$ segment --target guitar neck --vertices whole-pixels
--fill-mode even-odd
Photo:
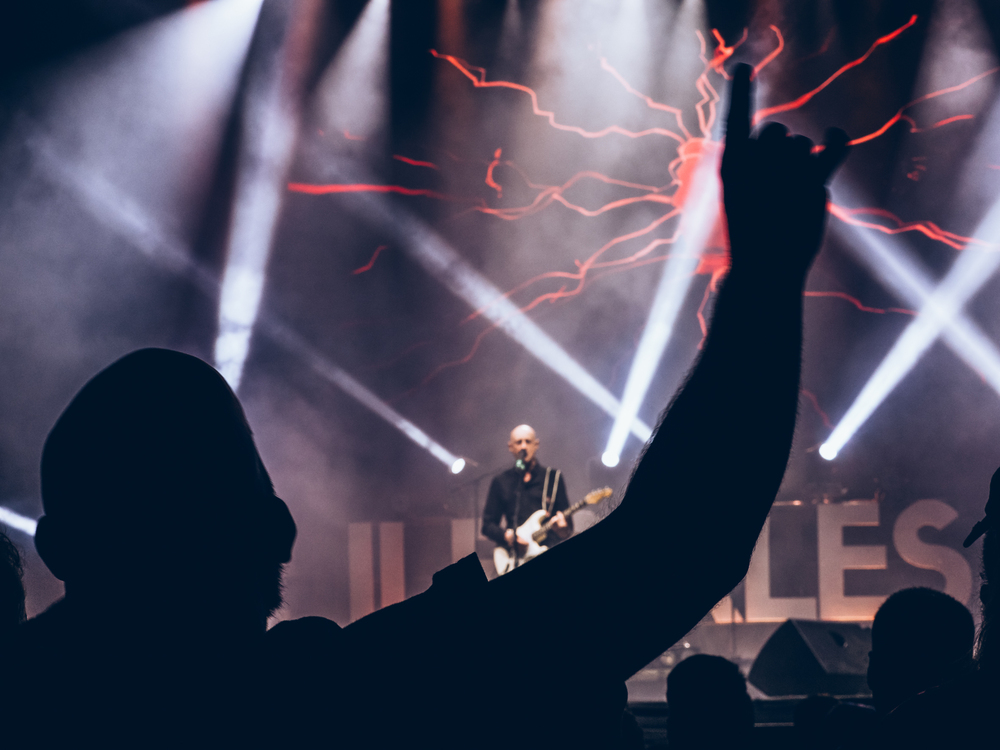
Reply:
[[[553,518],[542,525],[532,536],[538,541],[538,539],[546,535],[552,528],[555,524],[555,519]],[[568,508],[562,512],[565,517],[569,517],[582,508],[587,505],[587,501],[584,499]]]

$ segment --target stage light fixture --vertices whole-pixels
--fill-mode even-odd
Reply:
[[[457,458],[452,464],[450,468],[452,474],[457,474],[461,473],[464,469],[466,465],[466,460],[463,458]]]
[[[620,461],[620,455],[606,451],[602,454],[601,459],[602,463],[607,467],[612,468],[618,465]]]

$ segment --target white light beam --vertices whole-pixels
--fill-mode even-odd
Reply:
[[[691,285],[705,243],[718,216],[719,199],[717,174],[718,158],[705,154],[694,177],[678,242],[664,266],[656,293],[624,389],[620,408],[613,424],[601,461],[610,468],[617,465],[629,433],[629,427],[638,414],[672,334],[675,323]]]
[[[871,377],[829,437],[820,448],[820,453],[826,460],[833,460],[848,441],[956,317],[966,303],[992,276],[1000,265],[1000,252],[972,245],[962,251],[945,278],[929,297],[916,318],[905,330]],[[973,235],[979,238],[1000,236],[1000,201],[996,201]]]
[[[36,533],[37,521],[31,518],[22,515],[4,506],[0,506],[0,522],[6,525],[10,528],[15,529],[33,537]]]
[[[898,239],[846,223],[840,222],[836,225],[842,234],[850,234],[846,246],[881,282],[908,305],[915,308],[922,308],[928,301],[935,285],[930,277],[901,245]],[[992,387],[1000,396],[1000,351],[978,326],[960,310],[946,324],[941,336],[945,344]]]
[[[557,343],[497,288],[470,265],[432,228],[397,202],[369,193],[349,194],[366,219],[386,231],[392,232],[395,243],[428,272],[485,317],[593,403],[613,417],[617,416],[621,403]],[[652,429],[640,419],[632,419],[630,430],[644,443],[652,436]],[[359,179],[335,167],[333,173],[337,181],[346,184],[370,183],[375,181]]]
[[[256,62],[251,58],[250,71],[257,71],[259,78],[250,75],[243,110],[240,157],[220,295],[218,329],[214,352],[215,365],[235,391],[239,387],[264,287],[266,270],[284,192],[285,177],[292,159],[301,111],[301,88],[306,68],[300,61],[307,57],[315,36],[315,30],[306,29],[301,16],[310,14],[310,3],[301,2],[287,4],[282,40],[276,50],[260,50]],[[268,34],[259,34],[252,49],[269,44]],[[275,61],[272,68],[264,68],[266,58],[272,54]],[[280,19],[266,19],[273,23]]]
[[[84,169],[58,154],[45,141],[36,141],[33,145],[40,165],[46,168],[58,185],[71,188],[75,196],[97,221],[126,239],[135,248],[161,269],[189,278],[194,286],[212,297],[219,288],[214,274],[192,258],[189,249],[128,195],[98,173]],[[456,474],[464,468],[465,460],[444,448],[416,426],[382,401],[345,371],[320,354],[300,336],[272,316],[264,314],[258,322],[263,332],[285,349],[303,358],[318,375],[338,387],[394,426],[414,442],[427,450]]]

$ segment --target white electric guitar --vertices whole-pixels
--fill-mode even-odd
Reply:
[[[518,556],[518,564],[522,564],[537,556],[549,548],[545,545],[549,532],[555,525],[555,517],[545,520],[546,512],[540,509],[532,514],[515,532],[517,538],[527,544],[527,548]],[[593,505],[614,493],[610,487],[604,487],[590,492],[578,503],[564,510],[563,515],[567,518],[587,505]],[[498,574],[502,575],[513,569],[515,561],[513,556],[504,546],[497,546],[493,552],[494,563]]]

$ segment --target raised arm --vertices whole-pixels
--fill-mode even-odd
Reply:
[[[828,130],[825,147],[815,154],[808,138],[790,137],[782,125],[770,124],[756,137],[751,136],[750,67],[741,66],[734,71],[722,174],[733,265],[718,295],[710,332],[696,367],[668,410],[635,470],[622,503],[607,519],[511,574],[490,584],[499,603],[513,602],[547,619],[539,627],[580,634],[578,646],[590,654],[592,668],[623,680],[657,656],[690,629],[745,575],[752,550],[781,481],[790,450],[797,408],[802,328],[802,293],[807,273],[822,240],[827,198],[824,185],[846,153],[846,136],[840,130]]]

